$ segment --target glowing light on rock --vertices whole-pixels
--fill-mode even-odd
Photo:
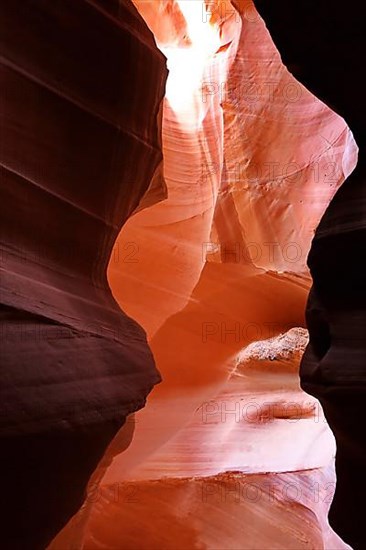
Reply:
[[[195,50],[197,51],[201,51],[205,54],[214,53],[220,46],[220,38],[216,28],[211,24],[209,15],[204,1],[190,0],[177,0],[181,10],[186,20],[189,33],[189,37]]]
[[[190,0],[177,0],[182,13],[187,23],[188,34],[187,38],[190,43],[189,47],[181,48],[171,47],[165,48],[161,48],[168,60],[167,64],[170,72],[167,83],[166,92],[166,96],[172,108],[176,112],[185,111],[190,105],[192,109],[192,94],[199,92],[204,71],[208,58],[213,55],[219,49],[221,44],[218,26],[211,24],[204,1]]]

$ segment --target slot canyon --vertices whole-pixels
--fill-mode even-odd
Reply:
[[[1,181],[1,339],[0,416],[2,512],[0,546],[6,550],[358,550],[366,548],[363,521],[366,451],[364,423],[366,335],[365,97],[362,70],[365,51],[362,6],[353,0],[339,8],[323,0],[98,0],[7,0],[1,0]]]

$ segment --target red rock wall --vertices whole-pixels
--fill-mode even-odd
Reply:
[[[53,537],[82,501],[86,483],[107,445],[129,413],[143,406],[147,395],[160,378],[142,328],[122,311],[113,298],[106,277],[106,269],[117,236],[122,226],[135,209],[164,197],[165,187],[158,167],[161,161],[159,111],[166,80],[165,60],[156,48],[151,34],[130,2],[67,0],[25,0],[21,5],[5,0],[0,7],[2,64],[1,147],[1,289],[2,355],[0,432],[6,453],[2,456],[3,496],[9,503],[3,547],[37,548]],[[44,485],[38,480],[39,470],[43,472]],[[21,496],[13,496],[18,483]],[[150,197],[144,196],[151,185]]]

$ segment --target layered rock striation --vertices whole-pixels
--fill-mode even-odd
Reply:
[[[131,2],[25,0],[20,7],[10,1],[3,1],[0,8],[2,61],[1,178],[1,301],[2,353],[0,434],[2,439],[1,474],[2,495],[8,505],[3,514],[2,545],[7,548],[44,548],[82,503],[87,482],[110,441],[125,421],[126,416],[144,405],[147,394],[160,379],[143,329],[120,309],[109,288],[106,271],[116,238],[123,224],[134,211],[165,196],[165,187],[159,167],[162,159],[160,144],[160,105],[165,89],[166,72],[164,58],[156,48],[152,36]]]
[[[331,511],[335,528],[357,548],[361,545],[351,523],[362,508],[349,501],[364,459],[358,425],[362,403],[363,298],[361,245],[363,241],[363,163],[357,164],[358,149],[351,128],[363,155],[362,114],[357,94],[351,108],[346,83],[355,70],[354,58],[347,66],[347,78],[342,81],[339,68],[351,54],[329,45],[339,39],[342,19],[335,11],[327,22],[324,2],[311,4],[312,12],[300,5],[301,16],[286,2],[270,3],[245,0],[136,0],[46,1],[25,0],[21,14],[9,1],[2,4],[5,102],[3,127],[6,139],[2,148],[4,226],[2,315],[7,369],[2,379],[3,472],[14,471],[3,481],[9,505],[6,541],[17,547],[43,548],[82,504],[81,509],[51,543],[49,550],[119,548],[296,548],[347,549],[347,545],[328,527],[327,512],[335,490],[334,441],[318,401],[300,389],[298,371],[301,358],[301,387],[320,399],[338,443],[337,470],[339,479]],[[309,345],[304,312],[312,282],[306,260],[311,247],[309,263],[314,282],[308,304]],[[350,251],[357,257],[354,270],[338,260]],[[130,414],[144,405],[147,394],[160,379],[155,363],[163,378],[140,413]],[[327,27],[326,39],[313,31],[312,24]],[[338,505],[344,500],[348,502],[344,522]],[[359,40],[358,25],[354,23],[355,43]],[[344,357],[348,355],[350,368],[345,372]],[[16,482],[24,497],[13,491]]]

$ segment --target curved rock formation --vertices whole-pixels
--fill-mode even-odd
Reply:
[[[90,530],[84,547],[89,550],[104,548],[118,549],[121,545],[128,550],[139,548],[143,550],[181,548],[217,548],[251,550],[256,547],[265,550],[324,548],[335,550],[347,548],[331,530],[324,520],[334,491],[334,474],[326,469],[307,471],[278,474],[255,474],[250,476],[236,472],[226,472],[219,475],[202,478],[174,478],[141,481],[134,483],[106,486],[102,487],[94,506],[94,516],[91,521]]]
[[[310,343],[301,366],[302,388],[320,399],[337,441],[337,488],[330,512],[330,521],[339,534],[356,549],[365,547],[362,509],[366,483],[365,467],[366,459],[364,425],[366,305],[365,279],[366,263],[366,192],[366,135],[365,84],[358,60],[364,58],[366,51],[362,20],[362,6],[357,2],[348,2],[344,9],[333,9],[326,0],[294,3],[289,0],[282,0],[275,3],[264,0],[256,0],[256,4],[264,18],[285,63],[303,83],[344,118],[351,128],[359,148],[358,166],[335,196],[317,228],[309,256],[309,265],[313,279],[313,287],[308,301],[307,318],[310,335]]]
[[[110,474],[101,484],[94,478],[85,508],[68,528],[51,546],[51,550],[71,546],[94,550],[102,548],[151,549],[196,548],[293,549],[310,548],[340,550],[348,548],[330,528],[326,520],[327,512],[334,493],[335,479],[332,463],[333,439],[318,402],[299,389],[298,364],[308,340],[306,330],[298,328],[280,336],[251,344],[239,355],[236,368],[217,396],[201,406],[189,423],[134,472],[116,472],[113,480]],[[268,473],[250,473],[261,470]],[[302,469],[305,462],[308,470]],[[273,472],[269,474],[269,463]]]
[[[2,444],[1,463],[1,486],[6,508],[2,513],[1,545],[5,548],[43,549],[83,502],[87,482],[110,441],[125,421],[126,416],[144,405],[147,394],[160,379],[143,329],[121,310],[112,296],[105,271],[121,226],[135,210],[164,197],[165,188],[159,167],[162,158],[158,122],[160,103],[164,93],[166,74],[164,58],[157,50],[150,32],[130,2],[65,0],[24,0],[21,9],[11,1],[1,2],[2,102],[1,189],[2,253],[1,296],[2,355],[0,432]],[[149,196],[144,196],[150,184]]]
[[[114,294],[123,307],[146,328],[153,352],[165,382],[153,393],[154,415],[150,415],[148,407],[143,411],[140,423],[147,422],[145,434],[137,429],[133,444],[121,458],[120,469],[125,470],[143,460],[188,421],[193,411],[212,396],[227,378],[234,365],[235,355],[251,341],[270,337],[293,326],[304,324],[303,311],[310,282],[305,263],[314,229],[336,189],[356,163],[356,148],[344,121],[297,83],[282,64],[261,19],[246,20],[244,7],[241,22],[236,22],[237,13],[225,22],[230,25],[230,46],[217,54],[197,52],[198,46],[182,49],[164,47],[170,69],[163,115],[164,173],[168,189],[168,199],[136,215],[128,221],[118,239],[122,250],[130,243],[136,244],[136,262],[110,263],[109,275]],[[188,66],[200,63],[201,77],[190,82]],[[275,85],[271,102],[264,87],[269,72]],[[249,103],[247,85],[255,83],[259,88],[256,100]],[[288,178],[271,173],[270,167],[282,170],[286,167],[294,169]],[[289,101],[282,90],[292,88],[298,90],[298,101]],[[180,70],[188,81],[186,94],[181,100]],[[326,167],[336,167],[337,178],[328,182]],[[188,56],[186,65],[182,64],[180,56]],[[222,96],[221,84],[225,84],[226,96]]]
[[[347,546],[327,527],[326,513],[330,500],[318,502],[304,496],[307,482],[321,480],[321,491],[335,490],[331,466],[334,443],[317,402],[299,390],[297,371],[305,336],[298,328],[291,360],[263,361],[253,342],[285,354],[289,335],[272,340],[280,333],[305,325],[303,313],[311,282],[305,262],[315,228],[338,187],[356,165],[357,147],[344,120],[311,94],[286,70],[263,22],[250,1],[235,2],[237,12],[229,2],[136,2],[167,58],[169,72],[162,124],[165,179],[169,196],[166,200],[134,215],[125,225],[116,242],[124,255],[111,259],[108,276],[116,299],[128,313],[145,327],[163,382],[153,392],[146,407],[136,415],[136,429],[131,445],[108,466],[115,452],[110,448],[107,459],[96,478],[103,478],[96,493],[93,486],[84,519],[76,519],[51,547],[60,550],[82,525],[85,550],[107,547],[174,548],[177,542],[211,548],[223,545],[227,548],[275,547],[277,537],[281,548],[343,548]],[[231,483],[232,475],[244,482],[246,475],[260,476],[267,471],[279,476],[284,469],[291,470],[304,498],[296,510],[305,530],[278,533],[272,524],[292,522],[293,504],[278,497],[279,507],[266,509],[266,521],[261,522],[246,502],[230,512],[237,521],[226,528],[216,518],[226,509],[223,503],[216,511],[202,506],[196,491],[200,483]],[[242,400],[256,405],[243,423],[214,421],[222,401],[231,406]],[[243,372],[236,367],[243,354],[254,353]],[[213,422],[202,423],[202,410],[204,406]],[[282,440],[286,443],[286,453],[273,447]],[[319,517],[313,528],[304,527],[314,515]],[[298,473],[312,467],[312,474]]]
[[[126,0],[25,1],[21,15],[8,0],[3,3],[5,27],[6,140],[3,152],[5,175],[13,184],[4,186],[6,233],[3,314],[10,376],[2,379],[5,398],[3,473],[11,462],[27,497],[19,503],[12,476],[5,480],[9,509],[7,541],[19,547],[26,536],[32,548],[43,547],[83,501],[83,490],[90,477],[87,495],[80,510],[51,543],[50,550],[119,548],[268,548],[343,550],[348,547],[329,527],[326,516],[334,491],[334,441],[318,402],[299,388],[298,367],[307,339],[303,312],[312,280],[305,262],[317,226],[334,194],[357,164],[357,145],[341,114],[351,123],[360,113],[354,105],[352,119],[339,107],[338,114],[310,93],[312,75],[295,23],[287,32],[295,44],[293,52],[277,42],[284,31],[283,2],[276,13],[264,2],[257,2],[280,50],[292,54],[283,61],[251,0],[134,0],[135,8]],[[332,229],[334,220],[348,230],[343,249],[362,231],[338,197],[358,198],[348,182],[335,198],[314,239],[310,261],[315,282],[308,312],[310,340],[302,366],[302,386],[320,395],[342,451],[338,456],[338,472],[353,462],[355,474],[363,458],[358,439],[331,401],[319,392],[318,376],[338,376],[343,389],[343,368],[330,369],[354,339],[361,350],[362,327],[349,333],[344,319],[355,319],[355,308],[346,317],[346,303],[358,304],[361,323],[363,302],[357,302],[362,278],[338,267]],[[104,452],[128,414],[142,406],[149,390],[159,379],[143,330],[131,318],[143,325],[163,381],[152,394],[146,407],[128,420]],[[26,335],[36,323],[41,337],[22,338],[14,360],[14,334]],[[36,498],[42,505],[20,523],[11,513],[33,507]],[[341,279],[328,285],[329,264],[337,269]],[[164,102],[159,112],[166,74],[161,49],[169,70]],[[360,405],[343,395],[344,402],[358,414]],[[11,211],[17,207],[22,214],[14,225]],[[37,359],[39,370],[30,369],[29,356]],[[304,28],[312,18],[303,12]],[[39,487],[43,462],[48,465]],[[60,230],[61,217],[70,224]],[[22,46],[13,39],[24,34]],[[68,401],[59,399],[61,386]],[[155,36],[156,44],[137,10]],[[51,501],[56,487],[60,498]],[[160,151],[160,125],[164,163]],[[342,282],[354,283],[351,291]]]

